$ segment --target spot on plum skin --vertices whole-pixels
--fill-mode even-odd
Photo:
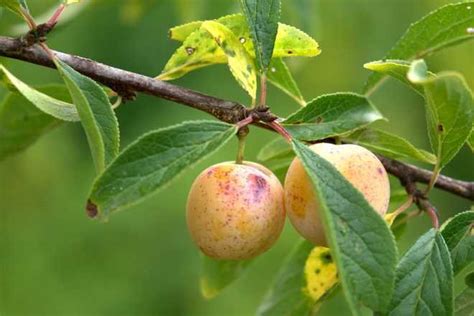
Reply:
[[[247,178],[250,184],[251,188],[251,190],[254,202],[260,202],[265,195],[266,191],[268,191],[268,184],[266,180],[262,176],[255,174],[249,174]]]

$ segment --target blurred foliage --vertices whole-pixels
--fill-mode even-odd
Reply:
[[[212,301],[203,300],[199,292],[200,259],[186,228],[184,212],[187,192],[194,177],[210,163],[235,159],[237,144],[235,140],[151,198],[118,215],[106,224],[90,221],[85,214],[84,203],[94,176],[94,169],[85,137],[78,123],[63,124],[26,151],[4,161],[0,165],[0,314],[8,315],[253,315],[286,255],[299,239],[289,223],[276,246],[255,261],[243,277]],[[412,22],[449,0],[305,0],[301,1],[283,1],[282,22],[295,25],[314,37],[322,47],[322,54],[315,59],[301,58],[293,60],[289,64],[305,98],[309,100],[321,94],[342,91],[360,92],[369,74],[362,66],[365,62],[380,59]],[[49,45],[56,49],[88,57],[118,67],[152,76],[157,76],[178,44],[166,38],[169,27],[197,19],[210,19],[239,11],[238,1],[196,0],[83,0],[91,3],[49,36]],[[422,98],[391,78],[371,98],[389,122],[377,123],[377,127],[405,137],[421,148],[429,149]],[[144,132],[186,120],[209,117],[202,113],[170,102],[140,95],[135,102],[123,105],[117,110],[124,146]],[[244,91],[239,88],[223,64],[189,74],[175,83],[210,94],[245,103],[250,102]],[[472,62],[474,43],[470,42],[447,50],[426,59],[432,71],[455,70],[464,74],[470,88],[474,87],[474,68]],[[20,78],[31,84],[60,83],[58,73],[37,66],[1,58],[1,62]],[[469,149],[464,148],[443,173],[464,180],[474,179],[474,162]],[[471,208],[469,202],[435,190],[432,198],[444,220],[455,213]],[[401,240],[401,254],[430,226],[430,220],[423,215],[410,222]],[[269,105],[281,116],[294,112],[298,105],[289,97],[271,86],[269,93]],[[247,147],[247,159],[254,160],[261,145],[273,138],[273,134],[252,127]],[[347,308],[340,292],[321,308],[321,315],[348,314]],[[29,0],[29,7],[35,16],[41,16],[59,1],[47,0]],[[0,20],[0,34],[13,34],[11,26],[18,23],[17,16],[3,11]],[[396,180],[391,182],[395,189],[399,185]]]

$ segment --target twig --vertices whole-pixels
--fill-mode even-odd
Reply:
[[[432,172],[421,168],[379,155],[377,155],[388,172],[400,179],[404,177],[409,177],[411,182],[415,182],[428,184],[432,178]],[[443,175],[439,175],[437,180],[434,185],[435,187],[467,199],[474,201],[474,182],[470,182],[454,179]]]
[[[109,87],[122,96],[129,95],[139,92],[155,96],[189,106],[210,114],[222,121],[235,124],[251,115],[257,116],[258,120],[254,120],[252,124],[262,128],[273,130],[271,124],[278,118],[266,111],[252,112],[237,102],[224,100],[197,92],[146,76],[116,68],[85,58],[55,51],[52,51],[57,57],[79,72]],[[8,57],[51,68],[55,68],[54,64],[46,53],[37,45],[26,47],[21,40],[8,37],[0,36],[0,56]],[[413,182],[428,183],[432,177],[432,172],[379,155],[379,157],[387,171],[400,179],[409,176]],[[438,188],[464,198],[474,201],[474,182],[461,181],[440,175],[434,185]]]

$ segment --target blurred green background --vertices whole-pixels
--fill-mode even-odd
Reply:
[[[298,237],[289,223],[275,247],[256,260],[244,276],[214,300],[206,301],[200,295],[198,285],[200,266],[199,253],[192,243],[185,224],[185,202],[188,189],[198,173],[212,163],[235,159],[236,141],[226,146],[215,155],[199,164],[168,186],[142,203],[112,217],[109,223],[103,224],[89,220],[84,213],[84,204],[94,177],[94,169],[85,137],[79,124],[65,124],[43,137],[29,149],[0,163],[0,315],[253,315],[286,254],[290,252]],[[282,22],[302,28],[319,42],[323,53],[314,59],[303,58],[291,60],[290,66],[305,97],[310,99],[324,93],[343,91],[360,91],[369,73],[361,66],[366,62],[381,58],[412,22],[449,1],[436,0],[283,0]],[[167,28],[193,20],[214,18],[239,11],[238,1],[200,0],[83,0],[92,3],[49,36],[49,44],[54,49],[87,57],[118,67],[151,76],[158,74],[179,43],[167,39]],[[397,82],[389,80],[373,95],[372,100],[390,121],[377,125],[407,138],[420,147],[428,149],[422,98]],[[209,118],[205,114],[175,103],[141,95],[135,101],[123,105],[117,110],[123,147],[145,132],[186,120]],[[195,71],[174,83],[213,95],[246,103],[250,101],[233,79],[225,64]],[[446,50],[426,60],[433,71],[456,70],[464,74],[470,86],[474,88],[474,41]],[[28,64],[1,58],[2,62],[18,77],[33,85],[61,81],[55,71]],[[466,180],[474,180],[474,163],[471,152],[465,147],[444,171],[447,175]],[[444,220],[453,214],[471,207],[467,201],[439,191],[434,191],[432,197]],[[275,112],[283,116],[298,108],[289,97],[271,87],[269,102]],[[400,244],[401,253],[430,225],[429,219],[423,216],[412,221]],[[262,145],[275,136],[252,127],[245,158],[253,161]],[[347,311],[340,292],[322,308],[321,315],[347,315]],[[11,14],[3,11],[0,21],[0,34],[10,35],[17,31],[10,26],[20,22]],[[59,1],[50,0],[29,0],[33,15],[40,16]]]

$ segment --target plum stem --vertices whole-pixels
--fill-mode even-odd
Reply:
[[[273,121],[268,124],[273,128],[273,129],[281,135],[289,142],[291,142],[292,141],[292,137],[288,132],[280,123],[276,121]]]

